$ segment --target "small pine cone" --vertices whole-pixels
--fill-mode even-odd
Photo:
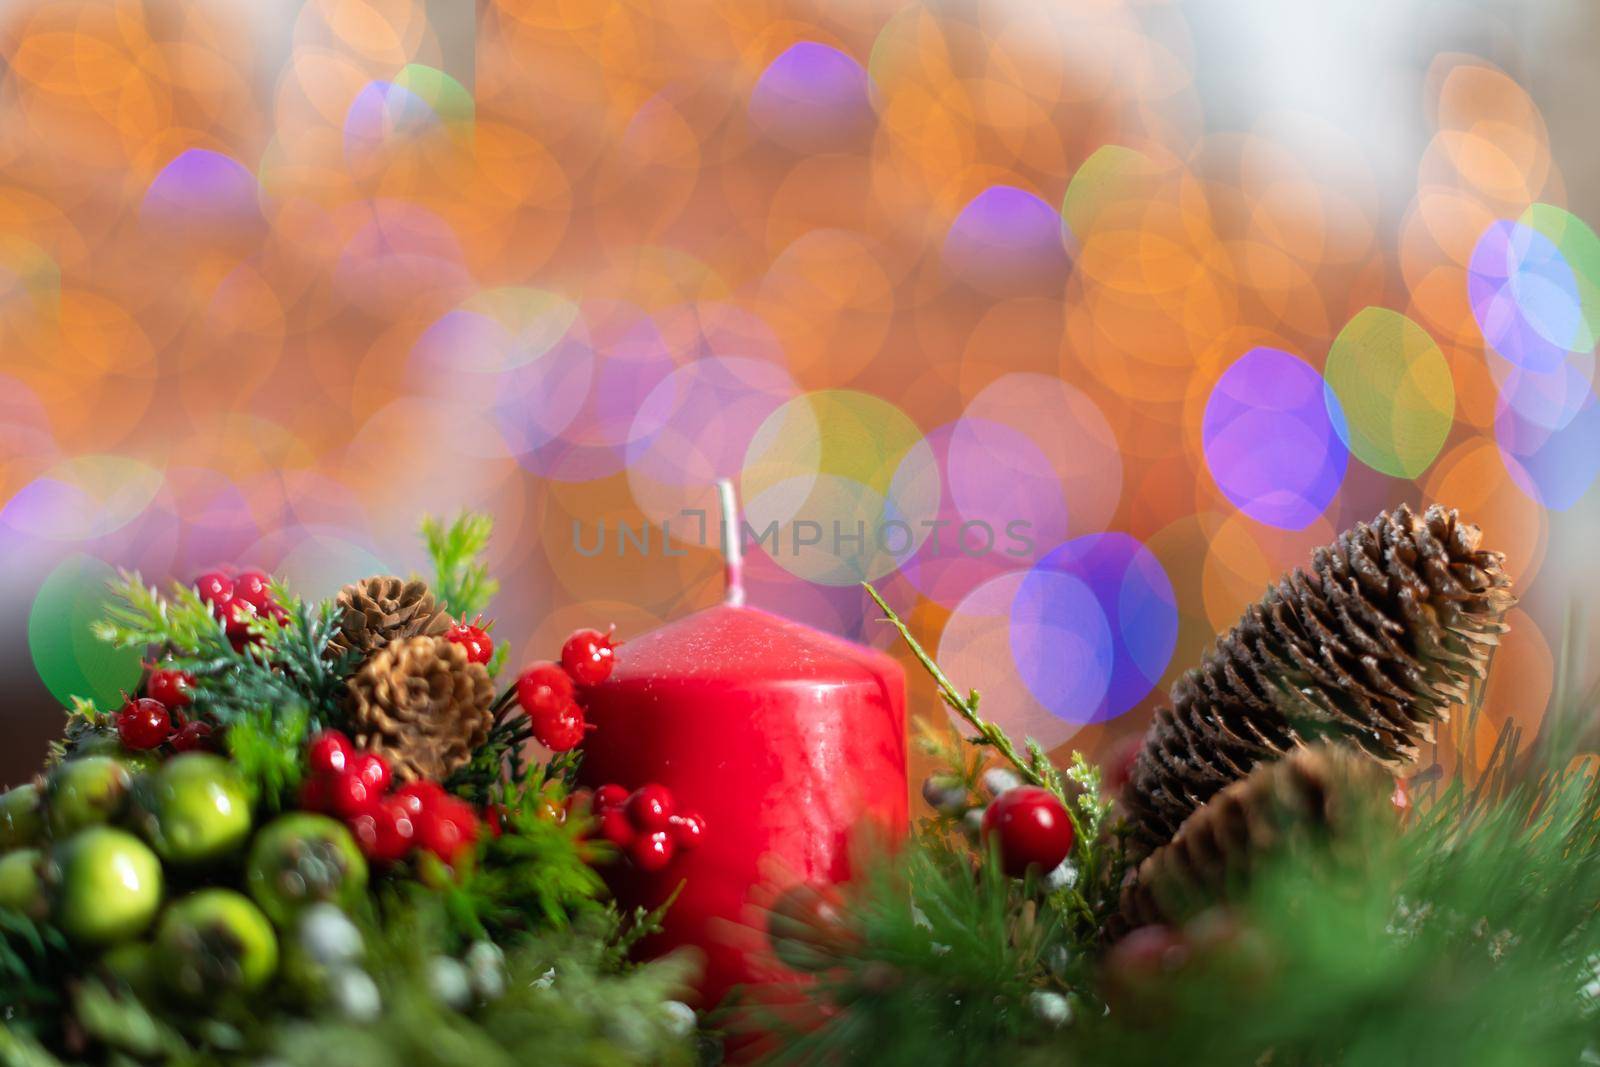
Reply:
[[[1480,529],[1459,521],[1456,511],[1434,505],[1421,518],[1404,506],[1340,535],[1333,544],[1315,551],[1310,571],[1298,569],[1273,586],[1172,690],[1172,705],[1159,710],[1136,760],[1125,797],[1134,831],[1130,844],[1137,857],[1167,843],[1186,818],[1226,785],[1248,775],[1254,767],[1320,738],[1344,738],[1378,762],[1397,769],[1412,762],[1452,706],[1466,698],[1474,681],[1485,677],[1493,649],[1507,628],[1503,616],[1515,602],[1500,554],[1479,549]]]
[[[1123,886],[1120,917],[1124,930],[1155,923],[1177,923],[1242,890],[1261,861],[1291,840],[1338,833],[1342,825],[1383,803],[1393,789],[1393,781],[1372,761],[1347,745],[1324,743],[1296,750],[1280,761],[1264,764],[1245,778],[1226,787],[1186,819],[1171,842],[1146,857]]]
[[[381,575],[367,578],[344,587],[337,596],[336,602],[342,613],[339,630],[330,641],[329,648],[335,655],[356,651],[363,659],[392,642],[420,635],[437,636],[448,628],[452,620],[440,608],[425,582]]]
[[[347,707],[354,747],[384,756],[397,780],[442,780],[469,761],[488,736],[492,720],[493,685],[485,666],[470,662],[465,647],[439,637],[419,636],[393,642],[370,656],[348,683]]]

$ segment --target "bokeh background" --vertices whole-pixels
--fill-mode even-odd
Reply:
[[[469,506],[495,515],[496,635],[519,658],[549,655],[573,626],[614,622],[627,637],[720,597],[716,533],[699,536],[713,478],[735,478],[755,529],[779,522],[781,542],[751,549],[751,601],[874,644],[891,645],[854,581],[869,576],[1004,725],[1100,755],[1142,728],[1168,686],[1272,579],[1349,524],[1401,503],[1460,507],[1508,557],[1523,594],[1476,732],[1446,734],[1429,762],[1480,761],[1507,722],[1533,738],[1563,694],[1590,681],[1584,606],[1600,583],[1593,545],[1600,430],[1593,378],[1600,303],[1600,148],[1591,133],[1600,14],[1590,3],[1027,0],[192,0],[0,4],[0,780],[32,773],[72,691],[112,700],[139,668],[86,635],[111,567],[182,579],[222,562],[268,567],[317,597],[369,572],[422,568],[416,520]],[[837,523],[866,541],[794,547],[795,532]]]

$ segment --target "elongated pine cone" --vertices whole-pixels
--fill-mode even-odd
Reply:
[[[1243,890],[1260,863],[1292,839],[1337,834],[1346,822],[1386,804],[1394,782],[1379,766],[1348,745],[1322,743],[1296,750],[1281,760],[1257,767],[1249,776],[1224,788],[1185,820],[1171,841],[1148,856],[1123,886],[1120,917],[1126,928],[1156,923],[1178,922]]]
[[[421,635],[439,635],[449,627],[451,620],[440,607],[424,582],[380,574],[343,587],[335,601],[342,613],[339,630],[330,641],[329,648],[337,654],[355,651],[364,658],[393,642]]]
[[[1484,678],[1492,651],[1507,628],[1503,616],[1515,602],[1500,554],[1479,549],[1480,529],[1459,521],[1456,511],[1434,505],[1421,518],[1404,506],[1340,535],[1333,544],[1315,551],[1310,571],[1299,569],[1278,581],[1172,690],[1172,705],[1159,710],[1136,760],[1125,796],[1135,835],[1129,843],[1136,857],[1168,843],[1186,818],[1220,790],[1256,767],[1319,738],[1343,738],[1380,763],[1399,768],[1413,761],[1453,705],[1465,699],[1475,679]]]
[[[487,738],[492,720],[493,685],[485,666],[470,662],[465,647],[439,637],[417,636],[395,641],[371,655],[349,681],[347,701],[352,739],[357,749],[379,753],[389,762],[395,778],[404,781],[423,779],[439,781],[468,762]]]

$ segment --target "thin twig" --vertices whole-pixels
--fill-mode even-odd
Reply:
[[[1030,784],[1048,789],[1058,797],[1077,823],[1076,817],[1067,801],[1059,776],[1036,746],[1027,759],[1019,753],[1006,733],[997,725],[983,718],[978,711],[978,694],[972,691],[965,698],[919,643],[908,627],[869,582],[862,585],[885,615],[885,620],[896,628],[910,651],[933,679],[943,700],[978,734],[970,742],[991,747],[1013,767]]]

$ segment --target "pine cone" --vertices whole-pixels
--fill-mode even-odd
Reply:
[[[464,647],[439,637],[419,636],[395,641],[371,655],[349,681],[347,701],[352,737],[356,748],[381,754],[390,764],[394,776],[401,781],[424,779],[439,781],[471,760],[474,751],[486,741],[492,720],[493,685],[485,666],[470,662]]]
[[[1394,784],[1378,766],[1350,746],[1324,743],[1296,750],[1280,761],[1262,765],[1249,776],[1224,788],[1184,821],[1172,841],[1146,858],[1123,886],[1120,917],[1126,928],[1180,921],[1241,890],[1262,859],[1293,838],[1333,833],[1358,814],[1359,805],[1381,805]]]
[[[1333,545],[1315,551],[1310,571],[1297,570],[1277,583],[1172,691],[1172,706],[1160,709],[1138,755],[1125,797],[1135,832],[1130,844],[1137,856],[1166,844],[1186,818],[1224,787],[1250,773],[1254,767],[1320,738],[1344,738],[1381,763],[1397,768],[1413,761],[1452,705],[1465,699],[1474,680],[1484,678],[1492,651],[1507,628],[1502,616],[1515,602],[1500,554],[1479,549],[1480,529],[1458,521],[1457,512],[1434,505],[1421,519],[1404,506],[1341,535]]]
[[[342,613],[339,632],[329,641],[330,650],[337,654],[355,651],[365,658],[392,642],[420,635],[438,635],[448,628],[451,620],[440,608],[425,583],[418,580],[407,581],[398,577],[379,575],[343,587],[335,600]]]

